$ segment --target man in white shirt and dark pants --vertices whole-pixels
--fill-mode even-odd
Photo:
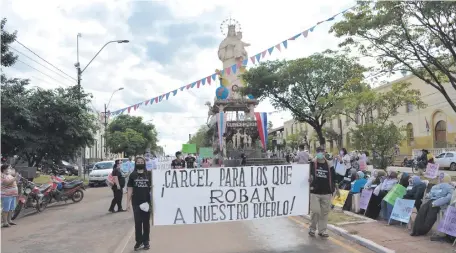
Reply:
[[[301,144],[299,147],[299,151],[297,155],[294,160],[296,162],[299,164],[308,164],[309,162],[309,154],[308,152],[304,150],[304,144]]]

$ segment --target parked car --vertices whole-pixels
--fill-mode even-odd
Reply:
[[[78,167],[77,165],[73,165],[66,161],[62,160],[59,167],[62,167],[67,170],[68,174],[68,175],[72,176],[71,175],[77,176],[79,174]]]
[[[437,164],[439,164],[439,168],[444,169],[449,168],[449,170],[454,171],[456,171],[456,152],[445,152],[440,154],[434,158],[434,162]]]
[[[94,164],[92,170],[89,174],[89,186],[100,185],[106,185],[106,181],[108,177],[109,173],[111,173],[114,165],[114,161],[101,161],[103,162],[98,162]]]

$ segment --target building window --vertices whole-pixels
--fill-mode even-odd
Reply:
[[[413,104],[409,102],[407,102],[406,107],[406,112],[409,113],[413,111]]]
[[[408,146],[412,146],[412,145],[414,141],[413,125],[410,123],[408,123],[406,127],[406,132],[407,144]]]

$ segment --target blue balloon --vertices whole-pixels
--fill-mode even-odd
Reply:
[[[229,92],[228,88],[221,86],[216,89],[216,95],[217,99],[219,99],[224,100],[228,98]]]
[[[249,99],[254,99],[254,96],[251,94],[249,94],[247,95]]]

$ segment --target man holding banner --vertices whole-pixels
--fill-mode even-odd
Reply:
[[[318,235],[324,238],[330,237],[326,231],[327,227],[328,217],[331,207],[332,194],[335,192],[339,196],[338,186],[336,183],[336,176],[334,167],[330,167],[325,158],[324,149],[320,148],[317,148],[316,160],[311,165],[309,183],[310,181],[310,199],[311,221],[309,232],[309,236],[314,236],[318,226]]]

